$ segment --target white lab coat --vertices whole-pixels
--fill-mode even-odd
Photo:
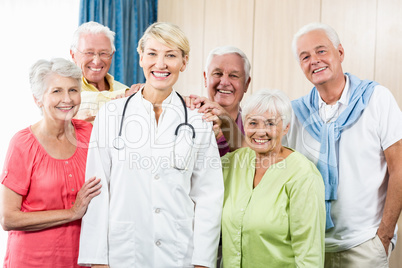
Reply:
[[[203,121],[199,112],[188,110],[188,120],[194,127],[196,134],[187,171],[179,171],[171,166],[176,127],[184,121],[184,108],[175,91],[164,101],[163,112],[157,125],[151,103],[143,99],[140,92],[132,97],[127,107],[121,136],[125,143],[124,149],[116,150],[113,146],[113,141],[119,132],[121,116],[126,99],[120,99],[109,102],[100,110],[94,124],[87,161],[86,179],[95,176],[102,179],[101,194],[92,200],[82,221],[79,258],[78,263],[82,265],[97,264],[109,264],[111,268],[138,267],[192,267],[196,265],[215,267],[220,230],[221,214],[223,198],[223,181],[219,155],[211,124]],[[176,152],[187,151],[190,135],[184,135],[176,147]],[[183,157],[178,157],[179,164],[183,164]],[[179,133],[190,133],[185,130]]]

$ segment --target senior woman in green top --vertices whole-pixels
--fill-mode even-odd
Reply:
[[[290,100],[281,90],[260,90],[248,98],[242,110],[245,134],[244,140],[247,147],[239,149],[221,158],[223,170],[225,189],[222,219],[222,234],[223,266],[232,268],[239,267],[247,268],[264,267],[323,267],[324,255],[325,220],[324,184],[321,176],[315,165],[302,155],[294,150],[281,145],[282,138],[289,129],[292,112]],[[215,104],[206,104],[201,111],[211,111],[221,119],[225,117],[224,110]],[[222,129],[236,129],[225,126],[222,119]]]

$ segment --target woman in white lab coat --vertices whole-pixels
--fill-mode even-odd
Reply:
[[[211,124],[205,122],[197,111],[188,110],[173,87],[182,71],[186,69],[189,52],[189,43],[183,32],[176,26],[169,23],[155,23],[148,28],[139,42],[137,50],[140,55],[140,64],[144,71],[146,82],[143,88],[130,98],[120,99],[107,103],[100,111],[95,121],[91,139],[86,172],[87,178],[95,176],[102,178],[101,194],[92,201],[83,220],[81,233],[79,263],[96,267],[109,267],[113,268],[134,267],[215,267],[219,239],[223,194],[223,181],[219,155]],[[189,124],[176,128],[187,120]]]

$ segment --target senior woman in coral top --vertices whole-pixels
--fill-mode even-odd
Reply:
[[[78,267],[77,263],[81,220],[91,199],[100,193],[99,179],[92,178],[84,183],[84,177],[88,144],[92,125],[84,121],[72,119],[77,112],[80,104],[81,71],[75,64],[64,59],[54,59],[50,61],[40,60],[32,66],[30,74],[31,89],[36,103],[43,114],[43,118],[37,123],[18,132],[11,140],[5,162],[3,171],[0,177],[0,210],[1,224],[4,230],[8,231],[8,241],[4,267],[18,268],[25,267],[33,268]]]

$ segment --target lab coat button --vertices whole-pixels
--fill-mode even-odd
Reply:
[[[157,180],[161,177],[159,175],[155,175],[154,179]]]
[[[157,247],[158,245],[158,248],[161,244],[160,240],[157,240],[155,243]]]
[[[160,213],[160,208],[156,208],[155,211],[155,213]]]

